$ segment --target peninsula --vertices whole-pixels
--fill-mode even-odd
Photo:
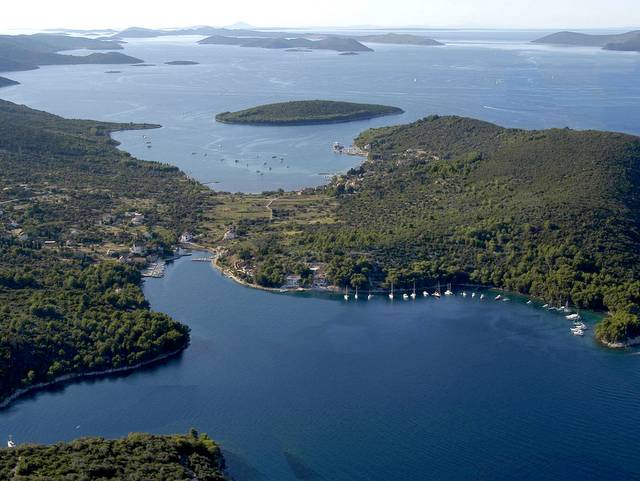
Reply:
[[[122,439],[112,440],[101,438],[83,438],[68,442],[62,442],[51,445],[26,444],[7,449],[0,449],[0,480],[61,480],[66,479],[94,481],[152,479],[156,481],[194,480],[205,481],[225,481],[225,463],[220,448],[205,434],[193,430],[187,435],[157,435],[133,433]]]
[[[3,77],[0,77],[0,88],[5,87],[16,85],[19,85],[19,82]]]
[[[175,60],[177,61],[173,61],[165,62],[166,65],[172,65],[176,66],[187,65],[197,65],[200,63],[199,62],[183,60]]]
[[[640,51],[640,31],[634,31],[618,34],[597,35],[566,31],[549,35],[533,41],[533,43],[555,45],[593,47],[600,47],[606,50],[633,51]]]
[[[381,105],[319,100],[309,100],[307,101],[297,101],[269,104],[256,107],[236,112],[226,112],[216,115],[216,121],[224,123],[260,125],[302,125],[336,123],[370,119],[382,116],[402,114],[404,112],[401,108]]]
[[[0,72],[32,70],[45,65],[107,64],[133,64],[142,62],[142,60],[117,52],[111,51],[122,49],[121,42],[113,40],[104,40],[64,35],[44,34],[37,34],[33,35],[19,35],[15,36],[5,35],[0,36]],[[108,52],[98,52],[87,55],[68,55],[58,53],[64,51],[77,49],[100,50],[111,50]]]
[[[184,231],[196,232],[201,210],[213,205],[212,191],[190,180],[175,167],[136,159],[117,149],[109,134],[114,130],[149,129],[158,126],[143,124],[120,124],[66,119],[0,100],[0,184],[4,187],[0,193],[0,406],[29,390],[76,377],[123,371],[165,358],[187,347],[190,329],[163,314],[151,312],[140,288],[141,270],[148,262],[174,255],[172,249]]]
[[[598,326],[597,337],[610,346],[623,346],[640,336],[640,206],[640,138],[616,133],[562,129],[535,131],[509,129],[469,118],[432,116],[414,123],[365,131],[355,142],[369,157],[361,166],[334,178],[328,186],[291,193],[268,193],[262,196],[236,196],[215,212],[217,222],[237,227],[234,239],[222,241],[219,264],[240,280],[260,286],[281,288],[289,276],[295,276],[301,288],[315,283],[313,270],[322,265],[324,285],[364,289],[410,289],[414,286],[434,286],[438,282],[489,285],[541,299],[553,306],[568,304],[611,313]]]

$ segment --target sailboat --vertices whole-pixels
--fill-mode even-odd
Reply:
[[[434,297],[439,298],[441,297],[440,290],[440,283],[438,280],[437,288],[433,295]]]
[[[428,291],[424,290],[426,291],[423,291],[423,297],[428,297],[429,295]]]
[[[358,300],[358,289],[356,286],[354,298],[356,300]]]
[[[474,298],[475,298],[476,294],[475,292],[472,292],[471,297]]]
[[[348,287],[345,287],[345,292],[344,297],[343,295],[345,301],[348,301],[349,300]]]
[[[463,291],[462,294],[463,297],[467,297],[467,295],[466,291]]]
[[[444,294],[446,295],[444,296],[452,296],[453,294],[452,287],[451,289],[451,285],[449,282],[448,287]]]
[[[388,295],[389,299],[393,300],[394,298],[393,283],[391,285],[391,290],[389,294]]]
[[[483,294],[480,295],[480,300],[483,300],[485,297],[485,295]]]
[[[415,300],[416,298],[416,289],[415,282],[414,280],[413,287],[413,291],[410,296],[411,296],[411,298]]]
[[[409,295],[407,293],[403,293],[403,300],[407,300],[409,299]]]
[[[10,434],[7,443],[7,447],[10,448],[14,448],[16,445],[14,441],[13,440],[11,435]]]
[[[373,293],[372,295],[370,289],[367,297],[367,300],[371,300],[373,297]]]

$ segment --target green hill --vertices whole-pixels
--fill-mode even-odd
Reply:
[[[556,45],[602,47],[608,50],[623,50],[640,51],[640,31],[633,31],[620,34],[609,34],[599,35],[587,34],[576,32],[569,32],[565,31],[549,35],[533,41],[533,43]]]
[[[98,52],[87,55],[65,55],[57,52],[68,50],[84,49],[95,50],[117,50],[122,49],[121,43],[113,40],[103,40],[52,34],[37,34],[35,35],[20,35],[14,36],[4,35],[0,36],[0,71],[12,71],[31,70],[43,65],[107,64],[131,64],[143,62],[142,60],[116,52]]]
[[[68,442],[46,446],[40,445],[23,445],[10,449],[0,449],[0,479],[20,481],[63,480],[101,481],[110,480],[137,480],[172,481],[192,479],[202,481],[224,481],[224,461],[219,447],[205,435],[192,432],[193,434],[166,436],[133,433],[122,439],[114,440],[107,440],[103,438],[84,438]]]
[[[279,202],[272,202],[275,222],[258,221],[239,223],[237,245],[230,253],[257,266],[254,281],[267,285],[278,285],[286,273],[296,270],[305,271],[305,263],[326,262],[329,281],[337,285],[388,286],[392,281],[397,288],[430,285],[437,281],[491,285],[535,296],[555,305],[567,302],[580,307],[611,310],[612,314],[599,326],[598,335],[609,343],[640,336],[640,138],[623,134],[563,129],[532,131],[508,129],[477,120],[455,117],[431,117],[412,124],[365,131],[356,142],[371,153],[365,163],[304,200],[304,207],[279,210]],[[327,193],[337,202],[328,211]]]
[[[150,255],[171,254],[171,247],[182,232],[196,229],[201,211],[210,203],[210,191],[188,179],[175,167],[137,160],[116,148],[109,135],[113,130],[150,128],[155,126],[69,120],[0,100],[0,184],[4,187],[0,192],[0,403],[18,391],[69,376],[132,367],[185,348],[189,339],[188,328],[163,314],[151,312],[140,288],[139,259],[131,257],[128,251],[134,241],[143,244]],[[132,221],[132,212],[139,212],[143,221],[137,224]]]
[[[382,116],[399,114],[403,113],[402,109],[394,107],[380,105],[318,100],[297,101],[269,104],[256,107],[236,112],[226,112],[216,115],[216,121],[227,123],[262,125],[300,125],[345,122],[368,119]]]

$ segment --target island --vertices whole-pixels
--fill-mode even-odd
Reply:
[[[174,247],[185,232],[197,234],[202,211],[210,209],[215,200],[210,189],[194,182],[173,166],[137,160],[117,149],[109,134],[115,130],[142,129],[141,136],[159,126],[144,124],[121,124],[66,119],[0,100],[0,182],[3,188],[0,192],[0,408],[26,392],[76,378],[126,371],[178,355],[189,344],[189,328],[166,315],[151,311],[140,287],[142,271],[149,263],[161,263],[164,258],[175,256]]]
[[[260,195],[234,195],[215,208],[213,216],[234,236],[210,235],[210,246],[220,248],[219,266],[238,281],[263,288],[307,288],[333,286],[340,292],[346,289],[375,290],[409,292],[414,288],[434,290],[438,283],[491,286],[539,299],[541,304],[598,310],[607,313],[596,329],[597,338],[609,347],[623,347],[640,342],[640,205],[640,137],[616,133],[557,129],[537,131],[511,129],[469,118],[432,116],[413,123],[364,131],[354,144],[369,156],[360,166],[333,178],[327,186],[292,192],[271,192]]]
[[[33,35],[18,35],[14,36],[4,35],[0,36],[0,72],[32,70],[44,65],[106,64],[132,64],[142,62],[142,60],[117,52],[103,52],[86,55],[68,55],[58,53],[67,50],[85,49],[94,50],[117,50],[122,49],[121,42],[113,40],[103,40],[63,35],[41,34]]]
[[[17,85],[19,85],[19,82],[3,77],[0,77],[0,88],[5,87]]]
[[[374,35],[358,36],[354,38],[361,42],[366,43],[388,44],[405,45],[430,46],[442,46],[445,44],[430,38],[422,36],[408,34],[386,33],[387,34]]]
[[[330,36],[325,38],[317,39],[311,39],[304,37],[298,37],[290,38],[289,36],[279,38],[265,37],[235,37],[215,35],[201,40],[197,43],[205,45],[207,44],[226,45],[237,45],[242,47],[291,50],[292,49],[323,50],[331,50],[341,52],[349,51],[370,52],[373,50],[352,38]]]
[[[606,50],[640,51],[640,31],[634,31],[618,34],[596,35],[565,31],[549,35],[533,41],[533,43],[555,45],[593,47],[600,47]]]
[[[306,101],[296,101],[268,104],[236,112],[222,112],[215,117],[218,122],[236,124],[265,125],[277,126],[282,125],[303,125],[337,123],[369,119],[382,116],[402,114],[404,112],[401,108],[381,105],[319,100],[310,100]]]
[[[19,444],[14,448],[0,449],[0,479],[28,481],[43,480],[60,480],[67,479],[92,481],[152,479],[156,481],[194,480],[205,481],[225,481],[225,462],[219,446],[205,434],[201,434],[192,429],[190,433],[183,435],[155,435],[140,433],[133,433],[122,439],[110,440],[102,438],[83,438],[68,442],[62,442],[51,445]],[[152,478],[147,477],[152,473]]]
[[[197,65],[200,63],[199,62],[183,60],[175,60],[177,61],[173,61],[165,62],[166,65],[173,65],[177,66],[184,65]]]

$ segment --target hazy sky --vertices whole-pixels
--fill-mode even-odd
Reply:
[[[241,21],[260,26],[306,26],[397,25],[516,27],[559,28],[640,27],[640,0],[320,0],[314,1],[290,0],[109,0],[100,2],[83,0],[4,0],[0,17],[0,30],[31,28],[121,28],[129,26],[164,27],[200,25],[205,24],[219,26]]]

